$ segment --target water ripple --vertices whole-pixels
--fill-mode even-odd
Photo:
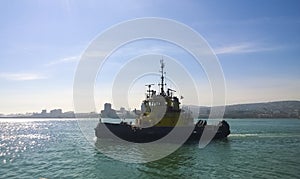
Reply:
[[[269,120],[264,123],[263,121],[259,124],[246,120],[229,121],[231,126],[232,134],[225,140],[211,142],[206,148],[201,149],[196,145],[185,145],[169,156],[157,161],[141,164],[130,164],[117,161],[107,157],[94,148],[84,137],[81,133],[78,127],[76,120],[30,120],[22,122],[20,121],[14,122],[0,121],[0,178],[159,178],[163,177],[170,178],[298,178],[300,175],[300,133],[299,129],[300,125],[300,121],[278,120]],[[134,147],[122,146],[116,146],[120,150],[125,150],[134,157],[137,156],[142,157],[142,151]]]

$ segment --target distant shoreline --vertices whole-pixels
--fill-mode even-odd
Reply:
[[[300,119],[300,101],[277,101],[275,102],[253,103],[246,104],[242,104],[230,105],[225,106],[225,110],[223,116],[224,119],[268,119],[266,118],[275,119],[281,119],[285,118],[290,119]],[[102,117],[114,118],[118,119],[121,114],[122,118],[134,118],[139,115],[138,110],[128,111],[123,108],[122,107],[119,111],[112,109],[108,111],[102,109],[101,113],[92,112],[88,113],[76,113],[72,111],[62,112],[62,109],[52,109],[49,114],[45,109],[41,113],[23,114],[15,113],[17,114],[0,115],[0,118],[99,118],[102,114]],[[194,118],[205,119],[209,117],[211,110],[215,108],[219,108],[221,106],[212,107],[202,106],[188,105],[184,105],[182,110],[187,110],[192,112]]]

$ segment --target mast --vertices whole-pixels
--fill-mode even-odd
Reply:
[[[161,90],[160,95],[165,96],[164,87],[165,83],[164,85],[164,77],[165,79],[164,74],[165,74],[164,70],[165,64],[163,59],[160,60],[161,68],[161,72],[160,70],[161,74],[161,83],[159,85],[161,86]]]

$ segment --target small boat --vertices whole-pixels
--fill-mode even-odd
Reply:
[[[179,98],[172,94],[177,91],[169,88],[165,91],[165,74],[164,70],[165,64],[163,60],[161,60],[161,73],[160,92],[156,95],[156,91],[151,89],[153,84],[146,85],[148,88],[146,98],[142,103],[141,108],[141,114],[136,119],[134,124],[129,123],[122,121],[119,124],[103,122],[100,119],[95,131],[96,137],[101,139],[106,138],[114,138],[115,136],[129,142],[144,143],[152,142],[163,139],[167,137],[167,140],[161,140],[165,142],[180,142],[183,138],[185,142],[194,141],[199,141],[204,133],[212,136],[212,139],[219,139],[226,138],[230,133],[230,125],[224,120],[220,121],[217,125],[208,125],[205,120],[198,120],[196,124],[194,123],[194,119],[191,112],[187,109],[181,109]],[[176,131],[173,134],[172,131]]]

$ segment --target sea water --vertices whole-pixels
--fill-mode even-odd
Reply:
[[[221,140],[212,142],[204,148],[200,149],[197,144],[184,145],[172,154],[159,160],[147,163],[128,163],[115,160],[106,156],[95,148],[95,144],[88,142],[83,134],[76,119],[0,119],[0,178],[95,178],[160,178],[164,177],[173,178],[299,178],[300,174],[300,119],[228,119],[231,129],[231,133],[227,140]],[[126,149],[131,152],[136,150]]]

